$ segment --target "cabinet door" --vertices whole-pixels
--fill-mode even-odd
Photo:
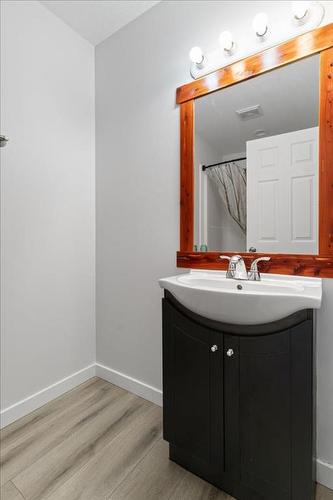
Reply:
[[[243,485],[259,493],[265,498],[272,500],[290,500],[290,459],[290,417],[291,413],[290,396],[290,350],[288,332],[273,335],[254,337],[225,338],[225,352],[230,349],[229,345],[233,344],[234,355],[225,359],[225,377],[228,388],[225,404],[233,413],[232,419],[226,419],[226,441],[230,436],[232,442],[227,460],[226,467],[233,475],[238,474],[238,478]],[[238,440],[238,448],[235,447],[235,435]]]
[[[199,325],[178,312],[165,298],[163,304],[163,388],[164,438],[188,457],[192,457],[202,473],[206,470],[216,475],[220,469],[222,460],[222,433],[223,425],[221,408],[223,403],[222,382],[222,363],[223,355],[222,334]]]
[[[310,321],[284,332],[262,336],[249,336],[237,337],[225,335],[224,341],[225,365],[225,454],[226,471],[250,491],[257,492],[253,498],[276,500],[312,500],[312,376],[312,327]],[[233,349],[233,356],[227,356],[228,349]]]

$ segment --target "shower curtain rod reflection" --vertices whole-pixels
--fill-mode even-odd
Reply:
[[[231,160],[219,162],[214,164],[208,165],[207,166],[205,165],[202,166],[202,171],[204,171],[209,168],[220,165],[226,164],[233,163],[237,161],[246,160],[246,157],[242,157],[240,158],[236,158]]]

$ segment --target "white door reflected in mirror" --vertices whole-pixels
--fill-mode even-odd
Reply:
[[[253,247],[259,248],[261,252],[297,253],[318,254],[317,234],[318,204],[318,127],[306,129],[247,142],[247,248]]]

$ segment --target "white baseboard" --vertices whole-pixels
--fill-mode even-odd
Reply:
[[[127,375],[116,370],[110,368],[96,362],[96,376],[101,378],[139,396],[160,406],[162,406],[162,391],[141,381],[131,377]]]
[[[38,392],[2,410],[0,414],[0,428],[2,428],[33,411],[89,379],[95,376],[95,363],[94,363],[45,388]]]
[[[317,472],[316,476],[317,478],[317,482],[327,487],[328,488],[333,490],[333,465],[323,461],[321,459],[317,459]]]

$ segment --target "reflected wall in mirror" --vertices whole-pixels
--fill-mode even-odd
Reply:
[[[318,196],[319,158],[318,147],[319,93],[319,54],[304,59],[197,99],[195,103],[195,190],[194,239],[195,249],[212,251],[311,254],[318,254]]]

